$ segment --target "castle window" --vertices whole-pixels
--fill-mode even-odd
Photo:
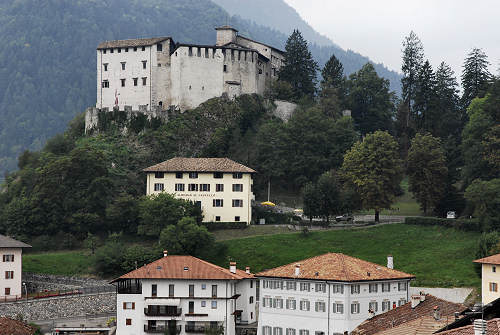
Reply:
[[[125,87],[125,79],[120,79],[121,83],[121,87]]]
[[[126,49],[125,47],[125,52],[128,52],[129,50],[128,46]]]
[[[234,50],[231,50],[231,61],[234,61]]]
[[[242,60],[241,59],[241,52],[239,51],[237,51],[238,55],[238,61]]]
[[[104,63],[103,65],[104,69],[104,71],[108,71],[108,63]]]
[[[202,86],[202,90],[204,90],[204,86]]]
[[[133,78],[133,80],[134,86],[138,86],[138,78]]]
[[[189,90],[193,89],[192,88],[191,84],[189,87]]]
[[[110,50],[110,53],[114,53],[114,49],[112,47]]]
[[[214,58],[216,53],[216,49],[214,49],[216,48],[212,49],[212,58]]]
[[[175,52],[175,56],[177,57],[177,52]]]
[[[121,53],[121,48],[118,48],[118,53]]]
[[[157,51],[160,52],[162,51],[162,45],[163,44],[159,43],[157,45]]]
[[[261,68],[260,70],[259,68],[259,74],[262,74],[263,73]]]
[[[102,88],[109,88],[109,82],[108,80],[104,80],[102,83]]]
[[[192,51],[192,47],[189,47],[188,50],[188,56],[192,56],[193,55]]]
[[[143,69],[146,69],[147,63],[147,61],[145,60],[142,61]]]
[[[142,85],[145,86],[147,85],[147,77],[142,77]]]
[[[126,62],[121,62],[121,66],[122,70],[125,70],[125,66]]]
[[[209,58],[209,52],[208,48],[205,48],[205,58]]]
[[[162,104],[162,101],[159,101],[159,105],[161,108]]]
[[[201,48],[197,48],[197,56],[200,57],[201,57]]]
[[[135,53],[137,51],[137,47],[134,47],[133,50]]]
[[[227,72],[227,65],[223,65],[223,72]]]
[[[103,54],[106,54],[107,50],[105,49],[103,49]]]
[[[158,63],[157,66],[160,67],[161,67],[161,63]]]
[[[142,51],[145,51],[145,46],[143,46],[142,49]]]

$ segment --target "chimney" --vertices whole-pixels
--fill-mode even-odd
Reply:
[[[230,266],[229,268],[230,272],[234,274],[235,272],[236,274],[236,262],[230,262]]]
[[[474,335],[483,335],[487,334],[487,323],[485,320],[481,319],[478,319],[474,320]]]
[[[393,257],[392,255],[388,255],[387,258],[387,268],[393,269],[394,268]]]
[[[455,321],[459,320],[460,316],[460,313],[458,312],[456,312],[454,313]]]
[[[440,320],[441,316],[441,314],[439,306],[436,306],[434,307],[433,316],[436,321]]]
[[[245,271],[248,275],[249,274],[252,273],[250,271],[250,267],[248,266],[246,266]]]
[[[297,278],[300,274],[300,264],[296,264],[295,267],[295,275]]]
[[[413,309],[418,306],[421,302],[425,300],[425,294],[422,298],[422,295],[412,295],[411,298],[411,308]]]
[[[168,256],[168,252],[169,251],[165,250],[163,252],[163,257],[167,257]]]

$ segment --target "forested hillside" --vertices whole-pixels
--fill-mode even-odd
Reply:
[[[26,149],[40,150],[48,138],[64,130],[68,122],[78,113],[95,103],[95,49],[99,41],[151,36],[172,36],[174,40],[189,43],[213,43],[215,39],[215,27],[226,23],[229,14],[209,0],[110,0],[96,1],[48,0],[44,1],[26,0],[9,0],[0,2],[0,78],[0,173],[15,169],[18,155]],[[287,35],[234,16],[230,22],[244,35],[283,48]],[[343,62],[347,74],[359,69],[368,59],[349,51],[345,52],[337,48],[312,46],[311,50],[320,65],[324,64],[333,52],[339,52],[338,56]],[[377,71],[391,81],[394,89],[399,79],[397,73],[385,71],[382,66],[376,66]]]

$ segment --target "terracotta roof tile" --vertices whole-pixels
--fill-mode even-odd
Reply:
[[[170,37],[159,37],[155,38],[142,38],[136,39],[118,40],[101,42],[98,46],[97,49],[115,48],[120,47],[132,47],[149,46],[163,41],[172,38]]]
[[[268,277],[293,278],[320,280],[329,280],[350,282],[355,281],[365,281],[389,279],[407,279],[416,278],[412,275],[373,263],[339,253],[328,253],[322,255],[295,262],[272,269],[263,271],[257,274],[257,276]],[[295,270],[296,264],[300,264],[300,275],[295,277]]]
[[[473,335],[475,334],[474,329],[474,325],[469,325],[467,326],[445,331],[443,331],[436,334],[443,335]],[[496,318],[491,320],[487,321],[487,330],[486,334],[491,335],[500,335],[500,318]]]
[[[35,333],[36,329],[20,321],[11,319],[6,317],[0,317],[0,335],[32,335]]]
[[[186,158],[176,157],[144,169],[145,172],[157,172],[155,171],[164,172],[232,172],[255,173],[256,171],[232,160],[227,158]]]
[[[490,256],[475,260],[472,262],[478,263],[491,264],[495,264],[500,265],[500,254],[496,254],[491,256]]]
[[[155,261],[130,272],[114,280],[113,282],[119,279],[199,279],[222,280],[238,280],[248,278],[254,278],[254,274],[249,274],[242,270],[237,269],[234,274],[229,271],[229,269],[223,268],[213,264],[192,256],[169,255],[161,258]]]
[[[429,294],[425,294],[425,300],[421,302],[414,308],[411,307],[411,301],[404,305],[378,315],[361,323],[351,334],[354,335],[395,335],[401,332],[406,332],[406,334],[431,334],[448,324],[454,321],[454,313],[462,311],[467,308],[463,305],[450,302],[438,298]],[[438,306],[441,315],[440,320],[435,320],[433,316],[435,306]]]

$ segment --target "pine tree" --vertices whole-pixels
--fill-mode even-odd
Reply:
[[[435,98],[435,76],[431,65],[427,59],[424,64],[420,68],[418,72],[415,88],[415,102],[413,107],[414,111],[414,118],[416,119],[417,131],[429,131],[432,125],[431,122],[432,105]]]
[[[317,64],[314,60],[308,48],[307,42],[302,36],[299,30],[294,30],[287,40],[285,48],[285,63],[279,72],[279,80],[285,81],[291,84],[294,91],[294,99],[297,100],[305,96],[313,97],[316,91],[316,74],[319,68]]]
[[[457,140],[460,136],[463,126],[460,115],[458,89],[458,83],[451,68],[446,63],[442,62],[437,69],[435,75],[435,98],[433,112],[432,116],[429,120],[432,126],[429,130],[433,136],[437,136],[443,139],[445,139],[451,136]]]
[[[423,46],[417,35],[412,30],[403,42],[403,55],[402,59],[403,63],[402,66],[403,78],[401,79],[402,87],[402,96],[408,107],[409,116],[407,126],[409,125],[410,119],[414,116],[412,107],[413,107],[415,97],[416,83],[419,70],[422,65],[424,55],[423,52]]]
[[[464,62],[462,76],[462,82],[463,94],[461,100],[462,107],[466,110],[473,98],[482,96],[488,88],[488,84],[492,77],[488,69],[489,62],[485,53],[480,48],[474,48],[468,55]]]
[[[334,54],[332,55],[325,65],[321,72],[322,76],[321,87],[322,90],[329,88],[341,88],[345,80],[344,71],[342,63],[338,60]]]
[[[339,60],[333,54],[325,65],[322,71],[322,76],[320,98],[320,106],[324,113],[330,117],[337,118],[341,116],[341,110],[343,110],[345,106],[345,84],[346,78],[343,72],[343,66]]]

